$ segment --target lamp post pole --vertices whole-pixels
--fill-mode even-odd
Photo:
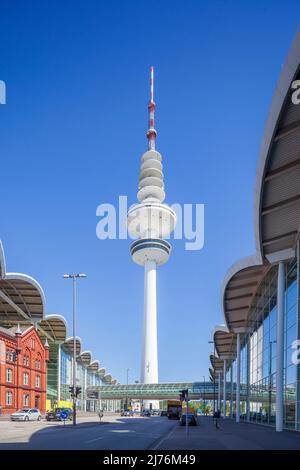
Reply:
[[[215,406],[216,399],[216,395],[215,378],[215,368],[213,371],[213,387],[214,391],[213,396],[213,416],[215,412],[216,411]],[[214,345],[214,359],[216,352],[215,343],[216,342],[212,341],[207,342]]]
[[[82,274],[64,274],[63,278],[68,279],[72,279],[73,283],[73,394],[72,392],[73,398],[73,425],[76,425],[76,355],[77,357],[76,350],[76,282],[78,278],[86,278],[86,274],[80,273]]]

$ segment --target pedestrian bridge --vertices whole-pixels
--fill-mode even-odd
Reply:
[[[103,400],[124,399],[132,399],[141,400],[150,399],[154,400],[179,399],[180,390],[188,389],[189,393],[189,398],[193,400],[213,400],[218,398],[218,383],[208,382],[179,382],[177,383],[143,384],[115,385],[93,386],[87,386],[87,399]],[[275,388],[271,388],[267,385],[261,386],[251,385],[249,391],[249,398],[251,402],[256,402],[267,403],[270,398],[274,401],[276,393]],[[226,400],[235,400],[236,390],[236,383],[226,382]],[[247,400],[247,384],[241,384],[240,389],[240,395],[241,401]],[[295,389],[287,387],[285,391],[288,400],[295,400]],[[220,398],[223,399],[223,383],[220,392]]]
[[[115,385],[91,386],[87,387],[87,399],[124,399],[128,398],[133,399],[157,399],[161,400],[168,399],[178,399],[180,391],[184,389],[188,389],[190,399],[197,399],[212,400],[218,395],[218,384],[216,383],[214,388],[213,382],[181,382],[177,383],[144,384]],[[228,383],[228,399],[230,399],[231,390]]]

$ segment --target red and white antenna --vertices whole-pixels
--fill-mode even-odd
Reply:
[[[157,133],[155,129],[155,112],[154,91],[154,68],[155,67],[151,66],[150,71],[150,100],[148,105],[149,119],[149,128],[147,132],[148,144],[148,149],[151,150],[155,150],[155,141]]]

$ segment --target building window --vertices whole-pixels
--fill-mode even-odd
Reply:
[[[10,350],[7,350],[6,353],[6,361],[8,361],[13,362],[14,360],[14,351]]]
[[[23,365],[29,367],[30,363],[29,359],[29,355],[25,354],[27,355],[24,355],[23,360]]]
[[[40,370],[41,366],[41,362],[38,358],[35,362],[35,368],[38,370]]]
[[[23,375],[23,384],[25,385],[29,385],[29,375],[26,371]]]
[[[24,394],[23,397],[23,406],[29,406],[29,394]]]
[[[35,387],[39,388],[40,386],[40,381],[41,383],[40,376],[41,375],[36,375],[35,383]]]
[[[12,405],[13,401],[13,393],[11,391],[7,391],[6,394],[6,405]]]
[[[34,350],[35,348],[35,339],[32,338],[30,343],[31,345],[31,349]]]
[[[6,382],[12,382],[13,380],[13,372],[11,368],[7,368],[9,369],[6,369]]]

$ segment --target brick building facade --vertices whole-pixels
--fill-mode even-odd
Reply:
[[[34,326],[24,327],[15,326],[11,328],[6,328],[0,327],[0,404],[2,413],[11,413],[21,408],[26,407],[38,408],[43,413],[46,408],[46,379],[47,363],[49,355],[48,347],[43,344]]]

